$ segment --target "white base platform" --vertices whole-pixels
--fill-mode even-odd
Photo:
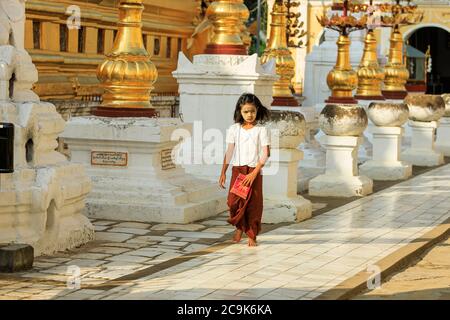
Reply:
[[[379,180],[386,180],[388,181],[406,179],[412,175],[412,166],[408,163],[399,161],[399,157],[401,146],[401,138],[404,130],[400,127],[383,127],[373,126],[369,128],[369,130],[373,137],[373,146],[374,152],[373,159],[366,162],[359,167],[359,172],[364,175],[372,179]]]
[[[284,222],[299,222],[311,218],[312,214],[312,205],[310,201],[299,196],[293,198],[283,199],[283,201],[270,200],[266,199],[264,201],[264,209],[262,219],[262,223],[267,223],[272,224]]]
[[[171,152],[178,141],[171,141],[172,133],[178,129],[191,130],[191,124],[181,123],[180,119],[164,118],[125,118],[77,117],[70,120],[63,135],[64,140],[68,145],[72,156],[72,160],[83,163],[93,183],[93,189],[87,200],[87,210],[89,217],[130,221],[172,223],[188,223],[227,211],[226,200],[227,193],[215,183],[185,174],[184,170],[171,162]],[[109,154],[114,155],[119,161],[108,158],[108,164],[102,164],[103,158],[92,159],[95,151],[104,157]]]
[[[413,121],[409,120],[408,125],[412,130],[412,134],[411,147],[404,151],[401,155],[400,159],[417,166],[436,166],[444,163],[444,157],[443,153],[437,151],[435,147],[434,136],[435,131],[438,126],[438,122],[434,121],[430,122],[423,122]]]
[[[324,196],[342,197],[365,196],[373,192],[373,181],[365,176],[347,176],[349,177],[341,176],[328,175],[321,175],[311,180],[309,184],[309,194],[312,196],[319,196],[326,197]]]
[[[299,150],[303,151],[304,157],[299,163],[298,170],[298,180],[297,189],[299,193],[307,190],[310,180],[320,174],[324,173],[326,162],[326,152],[325,150],[316,139],[323,135],[322,131],[318,129],[318,113],[315,107],[302,107],[301,113],[304,114],[306,122],[306,138],[304,143],[300,145]]]
[[[392,162],[382,162],[371,160],[369,160],[359,167],[359,172],[363,175],[375,180],[388,181],[403,180],[408,178],[412,176],[412,166],[404,162],[399,161],[394,163]]]
[[[359,148],[358,153],[358,163],[363,163],[372,159],[373,155],[373,146],[370,140],[366,134],[363,134],[362,137],[363,140]]]
[[[439,144],[441,145],[436,145],[436,149],[437,151],[442,153],[445,157],[450,157],[450,147],[449,145],[445,145]]]
[[[308,190],[310,180],[320,175],[325,173],[325,167],[319,168],[321,167],[300,167],[298,170],[298,179],[297,188],[298,192],[303,192],[307,190]]]
[[[309,185],[309,194],[313,196],[330,196],[341,197],[364,196],[372,193],[373,185],[372,180],[365,176],[358,175],[357,158],[357,151],[362,139],[361,137],[347,136],[334,136],[324,135],[318,139],[327,151],[326,156],[326,169],[325,173],[310,180]]]
[[[429,167],[436,166],[440,165],[444,163],[444,155],[441,153],[433,151],[426,149],[412,149],[410,148],[403,152],[401,156],[401,159],[410,163],[416,166],[425,166]]]
[[[443,153],[445,157],[446,156],[450,156],[450,117],[445,117],[441,118],[439,127],[437,129],[436,139],[435,146],[436,150]]]

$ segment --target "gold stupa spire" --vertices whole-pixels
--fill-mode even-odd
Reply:
[[[205,53],[210,54],[231,54],[246,55],[247,53],[241,34],[245,34],[245,27],[244,22],[249,18],[249,12],[242,0],[217,0],[211,3],[206,12],[206,15],[213,25],[213,30],[214,34],[210,43],[208,43]]]
[[[351,14],[351,4],[348,0],[344,0],[341,7],[342,11],[342,15],[334,14],[330,18],[325,15],[317,19],[322,26],[339,32],[339,37],[336,43],[338,48],[336,64],[327,77],[327,83],[331,91],[331,96],[325,101],[332,103],[354,103],[358,102],[353,97],[353,90],[357,88],[358,82],[358,77],[356,72],[352,67],[350,63],[350,43],[349,34],[354,31],[366,28],[367,19],[366,15],[358,18]]]
[[[381,90],[382,83],[384,79],[384,70],[379,65],[377,55],[377,41],[373,29],[368,29],[364,42],[365,43],[363,55],[357,72],[358,78],[358,86],[355,98],[363,100],[384,100]]]
[[[416,9],[418,9],[417,5],[413,4],[408,1],[407,4],[402,4],[400,0],[396,0],[394,5],[386,5],[386,11],[390,11],[391,16],[384,19],[384,26],[388,26],[392,27],[390,42],[389,58],[385,68],[385,76],[383,94],[387,99],[404,99],[408,93],[407,92],[405,85],[409,77],[409,72],[406,66],[403,55],[403,38],[400,29],[400,25],[411,25],[421,22],[423,18],[423,12]]]
[[[119,13],[118,32],[111,51],[103,62],[97,69],[97,76],[104,91],[102,104],[94,114],[101,116],[151,116],[155,114],[150,103],[150,95],[158,75],[156,68],[150,60],[150,56],[143,44],[142,29],[142,13],[144,8],[143,0],[120,0],[119,7]]]
[[[273,57],[276,61],[276,72],[279,78],[274,84],[273,89],[273,95],[274,99],[272,105],[281,105],[298,106],[298,102],[293,96],[290,88],[291,84],[291,81],[295,74],[295,62],[288,48],[286,33],[287,27],[287,8],[285,5],[283,0],[276,0],[273,6],[271,14],[272,18],[270,33],[268,44],[261,58],[261,63],[265,63]]]
[[[406,83],[409,78],[409,73],[404,62],[403,55],[403,38],[398,26],[394,26],[391,33],[389,56],[388,61],[385,67],[385,76],[383,94],[386,98],[398,99],[402,99],[406,97],[407,93],[405,86]]]

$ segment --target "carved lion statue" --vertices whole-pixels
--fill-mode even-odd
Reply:
[[[22,102],[39,101],[39,97],[31,90],[33,84],[38,81],[38,76],[36,68],[32,62],[31,57],[25,49],[24,44],[25,14],[25,0],[0,0],[0,70],[0,81],[9,81],[13,72],[15,76],[13,88],[13,92],[9,93],[15,102]],[[10,51],[13,47],[14,51]]]

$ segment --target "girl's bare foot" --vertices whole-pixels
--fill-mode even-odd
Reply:
[[[252,239],[253,238],[248,238],[248,246],[257,246],[257,244],[256,240]]]
[[[234,236],[233,237],[233,242],[238,243],[241,241],[243,231],[238,229],[235,232]]]

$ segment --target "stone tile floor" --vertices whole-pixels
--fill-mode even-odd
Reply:
[[[0,299],[11,297],[16,298],[27,298],[34,299],[43,297],[48,298],[57,292],[56,296],[66,293],[67,281],[73,281],[79,272],[81,287],[92,287],[135,272],[176,258],[188,253],[201,250],[217,242],[225,241],[235,229],[226,222],[227,213],[224,213],[214,218],[193,224],[157,224],[91,219],[96,231],[95,240],[79,248],[57,253],[51,256],[44,256],[36,258],[31,271],[12,275],[0,274]],[[86,289],[77,292],[93,294],[99,290]],[[75,284],[68,285],[75,288]]]
[[[13,275],[0,274],[0,299],[312,299],[419,237],[450,217],[450,165],[446,165],[367,197],[359,199],[300,223],[280,225],[274,229],[260,235],[258,248],[248,248],[243,240],[241,244],[233,245],[223,241],[229,240],[234,229],[226,223],[227,213],[193,224],[184,225],[168,224],[154,224],[99,220],[92,220],[96,230],[96,240],[80,248],[36,259],[33,270]],[[319,203],[313,206],[318,209],[324,206]]]

